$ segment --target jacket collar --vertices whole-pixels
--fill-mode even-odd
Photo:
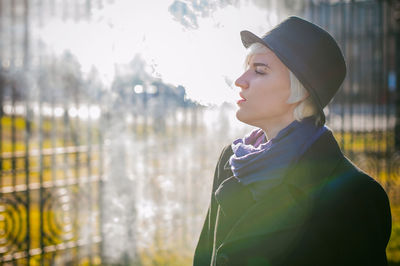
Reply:
[[[338,144],[330,130],[328,130],[319,137],[315,142],[301,157],[298,162],[291,167],[286,175],[283,182],[289,185],[299,187],[297,188],[307,190],[311,187],[320,182],[324,176],[329,176],[342,159],[343,155]],[[228,158],[224,165],[224,170],[228,171],[232,174]],[[230,148],[229,152],[233,155],[233,151]]]
[[[316,186],[323,185],[325,179],[331,176],[332,173],[344,157],[336,140],[330,130],[329,130],[323,134],[316,141],[303,155],[296,164],[295,164],[289,169],[288,173],[285,177],[284,182],[289,185],[294,186],[306,192],[310,192],[310,189],[315,189]]]

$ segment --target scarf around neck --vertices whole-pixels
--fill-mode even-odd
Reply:
[[[243,138],[235,140],[231,145],[233,153],[229,160],[232,172],[239,182],[249,187],[252,192],[253,196],[256,200],[267,190],[280,184],[288,169],[292,164],[296,163],[301,156],[324,132],[328,130],[326,126],[316,126],[314,118],[309,117],[299,121],[296,120],[280,131],[275,138],[267,140],[264,132],[260,129],[255,129]]]

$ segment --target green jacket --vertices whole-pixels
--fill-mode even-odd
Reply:
[[[390,236],[391,228],[391,216],[388,198],[382,187],[374,180],[351,163],[342,153],[332,133],[328,131],[321,136],[306,152],[298,162],[290,168],[281,185],[269,190],[262,199],[255,201],[248,187],[244,186],[233,177],[228,161],[233,152],[230,146],[225,147],[219,159],[214,177],[211,202],[203,228],[194,255],[194,266],[253,265],[283,265],[287,266],[302,265],[387,265],[385,250]]]

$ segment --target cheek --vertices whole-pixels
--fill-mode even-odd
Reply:
[[[277,77],[272,84],[274,84],[273,89],[274,87],[274,91],[273,93],[276,98],[277,101],[284,102],[286,103],[290,95],[290,82],[289,77],[286,77],[285,75],[281,75]]]
[[[257,98],[257,102],[261,102],[268,103],[269,106],[273,106],[277,107],[288,104],[287,103],[287,101],[290,95],[290,90],[287,84],[277,82],[273,82],[272,81],[271,86],[265,87],[265,89],[261,91]]]
[[[281,103],[288,104],[287,102],[289,98],[290,94],[290,89],[286,88],[282,88],[282,90],[278,93],[276,94],[276,98],[277,102]]]

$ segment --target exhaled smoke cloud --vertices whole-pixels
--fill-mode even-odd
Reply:
[[[182,24],[185,28],[196,29],[199,27],[198,21],[198,17],[208,17],[212,15],[215,11],[221,8],[228,6],[238,6],[240,2],[239,0],[222,0],[218,1],[196,0],[176,0],[169,6],[168,10],[178,22]]]
[[[187,3],[180,1],[175,1],[169,8],[169,12],[173,15],[175,19],[181,23],[184,27],[191,28],[198,28],[197,17],[195,13],[190,7]]]

